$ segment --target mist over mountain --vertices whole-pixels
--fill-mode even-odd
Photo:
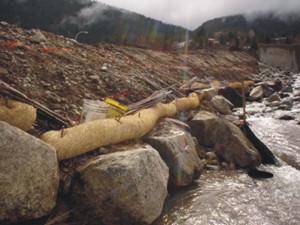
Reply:
[[[287,37],[287,43],[292,43],[299,42],[300,26],[300,13],[297,11],[286,11],[266,12],[236,15],[217,18],[204,23],[193,32],[181,27],[167,24],[157,20],[126,10],[110,6],[106,4],[91,0],[0,0],[0,20],[15,24],[27,29],[36,28],[71,38],[75,38],[76,34],[81,31],[88,31],[78,36],[78,41],[92,44],[103,42],[147,48],[162,49],[171,49],[174,43],[192,39],[197,43],[193,46],[206,47],[208,38],[215,38],[224,46],[228,46],[228,44],[233,42],[237,44],[244,42],[249,45],[253,42],[263,42],[270,43],[274,38],[281,37]]]
[[[83,34],[78,36],[78,40],[83,42],[90,43],[106,42],[110,43],[144,47],[148,47],[162,49],[169,49],[175,41],[183,41],[189,35],[189,31],[181,27],[167,24],[144,16],[139,14],[109,6],[100,2],[88,0],[0,0],[0,20],[19,25],[24,28],[36,28],[73,38],[79,31],[87,31],[89,34]]]
[[[217,33],[221,33],[225,34],[232,33],[241,36],[255,36],[258,42],[266,42],[266,39],[269,39],[283,37],[288,37],[291,39],[295,39],[300,32],[300,13],[294,12],[286,12],[282,13],[274,12],[256,12],[258,13],[236,15],[218,18],[203,23],[200,27],[196,29],[196,32],[203,31],[212,36]]]

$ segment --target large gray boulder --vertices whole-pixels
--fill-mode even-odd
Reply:
[[[186,186],[192,183],[194,179],[198,178],[200,174],[203,167],[197,153],[196,146],[193,138],[189,132],[185,130],[187,128],[180,126],[181,122],[175,123],[167,119],[158,123],[144,140],[147,143],[157,150],[162,158],[166,163],[169,168],[170,174],[170,178],[169,182],[171,186]]]
[[[58,169],[58,164],[55,149],[49,145],[17,128],[10,125],[4,122],[0,122],[0,221],[6,220],[14,222],[42,217],[50,213],[55,205],[59,182]]]
[[[261,158],[259,153],[252,144],[245,136],[239,128],[233,124],[223,119],[218,118],[217,116],[211,113],[204,111],[202,111],[197,114],[189,124],[191,128],[191,134],[196,137],[200,145],[213,149],[217,155],[219,159],[228,163],[233,163],[239,167],[245,168],[259,165],[261,162]]]
[[[99,156],[91,160],[78,169],[78,175],[74,182],[74,190],[72,196],[74,201],[77,214],[82,217],[90,224],[151,224],[161,213],[165,199],[168,193],[167,188],[169,173],[168,168],[160,157],[157,151],[147,144],[146,146],[133,148],[129,150]]]

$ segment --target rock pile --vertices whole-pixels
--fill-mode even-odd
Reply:
[[[177,99],[168,104],[158,104],[151,108],[138,112],[133,116],[111,119],[107,122],[95,122],[95,127],[103,131],[112,124],[123,129],[127,123],[131,125],[126,128],[132,133],[137,133],[139,140],[121,140],[125,143],[108,142],[90,147],[95,151],[58,163],[58,150],[38,139],[4,122],[0,122],[0,206],[4,206],[0,213],[0,222],[17,222],[49,215],[55,206],[57,195],[64,198],[74,213],[72,218],[90,224],[151,224],[160,214],[169,189],[189,185],[200,176],[203,169],[226,169],[255,167],[261,163],[261,155],[235,124],[228,121],[239,121],[232,115],[232,107],[241,105],[241,95],[233,89],[212,87],[198,94],[192,93],[186,98]],[[125,102],[131,102],[150,94],[153,90],[181,84],[182,61],[186,63],[184,72],[191,76],[210,69],[216,78],[222,77],[231,80],[243,68],[246,74],[256,72],[250,64],[256,65],[256,61],[251,57],[243,53],[214,53],[217,57],[208,54],[206,58],[198,52],[190,56],[167,53],[105,45],[95,47],[83,45],[73,41],[35,30],[22,30],[14,26],[0,24],[0,60],[4,62],[0,68],[1,79],[48,106],[66,115],[74,115],[80,111],[83,98],[96,98],[100,95],[113,95]],[[63,150],[67,155],[79,146],[71,145],[79,141],[83,145],[90,142],[88,135],[84,139],[78,139],[77,133],[65,128],[58,132],[52,131],[61,139],[71,134],[74,141]],[[114,139],[120,132],[116,131],[112,134],[96,132],[89,133],[91,139],[97,143],[98,139]],[[259,84],[262,88],[268,85],[268,91],[281,88],[281,84],[275,80],[273,84]],[[82,127],[90,128],[90,124],[76,127],[77,131],[84,135]],[[175,119],[162,120],[156,123],[160,118],[173,115]],[[161,113],[149,122],[149,117],[157,111]],[[151,130],[147,135],[141,129],[146,126]],[[188,121],[189,126],[177,120],[177,117]],[[131,92],[127,95],[117,96],[123,90]],[[282,89],[290,90],[283,80]],[[262,98],[271,94],[262,90]],[[130,148],[130,141],[139,144]],[[280,97],[287,92],[278,92]],[[236,66],[236,62],[244,64]],[[200,98],[202,105],[198,107]],[[195,107],[194,111],[187,110]],[[288,102],[281,104],[288,106]]]
[[[292,84],[299,80],[299,74],[295,74],[291,72],[285,72],[279,69],[276,69],[260,63],[260,72],[259,76],[260,78],[256,84],[256,88],[253,88],[248,98],[253,101],[259,102],[259,109],[250,109],[249,113],[259,115],[263,113],[268,113],[278,111],[278,118],[285,119],[297,119],[297,113],[292,111],[291,110],[297,100],[297,87],[299,90],[299,85],[294,88]]]
[[[176,90],[183,82],[196,76],[204,80],[225,79],[229,81],[240,75],[241,69],[246,77],[257,72],[257,60],[243,52],[229,52],[221,50],[201,50],[185,55],[169,52],[165,52],[103,44],[93,46],[79,43],[74,40],[37,30],[26,30],[2,22],[0,26],[0,79],[40,103],[70,119],[78,121],[84,99],[96,99],[109,96],[125,104],[136,102],[149,96],[156,90],[160,90],[171,86]]]

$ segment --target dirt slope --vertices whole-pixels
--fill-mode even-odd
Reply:
[[[197,76],[205,81],[215,79],[232,81],[257,72],[257,63],[256,59],[243,52],[231,52],[223,50],[200,50],[196,52],[188,53],[162,52],[150,50],[102,44],[95,46],[77,43],[76,41],[37,30],[24,30],[13,25],[0,23],[0,79],[53,110],[63,115],[76,119],[80,113],[84,98],[97,99],[101,97],[110,96],[125,104],[135,102],[149,96],[153,91],[173,85],[176,89],[185,81]],[[103,66],[108,67],[105,72]]]

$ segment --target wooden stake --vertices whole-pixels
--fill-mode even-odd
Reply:
[[[242,81],[242,99],[243,103],[242,101],[243,107],[243,123],[246,124],[246,96],[245,91],[244,78]]]

